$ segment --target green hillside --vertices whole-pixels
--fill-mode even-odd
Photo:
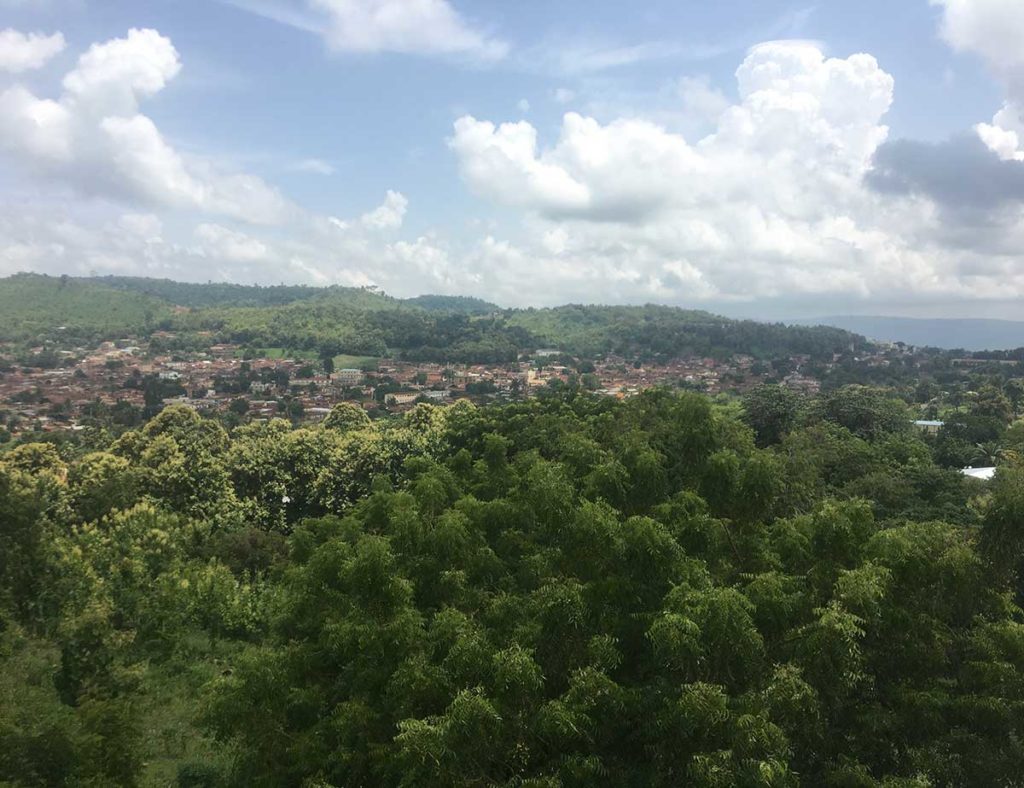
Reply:
[[[823,327],[799,327],[729,319],[706,312],[658,305],[632,306],[602,306],[569,305],[555,308],[515,310],[507,313],[508,324],[525,330],[547,344],[573,353],[590,356],[611,353],[629,356],[666,357],[744,353],[761,357],[795,353],[815,355],[829,354],[864,343],[864,338],[839,329]]]
[[[144,332],[171,315],[169,304],[140,293],[126,292],[87,280],[31,274],[19,274],[0,281],[0,339],[23,340],[60,334],[72,337],[114,337],[119,335]]]
[[[404,300],[405,303],[431,311],[438,311],[477,315],[489,314],[501,310],[497,305],[479,298],[466,296],[423,295]]]
[[[280,285],[273,286],[245,285],[220,282],[198,283],[183,283],[170,280],[135,277],[104,276],[88,279],[82,278],[75,281],[104,285],[114,289],[151,296],[175,305],[197,308],[215,306],[268,306],[281,305],[322,295],[324,289],[302,285],[298,286]]]
[[[570,305],[547,309],[501,310],[491,303],[472,297],[426,296],[403,300],[367,288],[261,287],[217,283],[195,284],[127,277],[85,279],[21,274],[0,281],[0,338],[24,340],[51,337],[111,338],[123,334],[143,334],[159,327],[185,333],[210,332],[215,339],[258,347],[277,347],[325,355],[391,356],[420,360],[493,363],[515,360],[520,352],[547,346],[588,358],[611,353],[648,360],[663,360],[688,355],[721,356],[744,353],[763,358],[801,354],[823,357],[864,344],[863,338],[837,328],[792,326],[732,320],[705,312],[666,306],[594,306]]]

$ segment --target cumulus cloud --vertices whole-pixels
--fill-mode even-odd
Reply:
[[[713,203],[748,202],[781,214],[821,210],[809,187],[845,184],[848,189],[861,177],[875,148],[886,137],[887,129],[879,123],[891,103],[893,82],[870,55],[856,55],[847,59],[826,59],[818,49],[806,44],[776,43],[755,47],[737,72],[741,103],[720,110],[716,132],[694,144],[647,120],[624,118],[605,124],[571,111],[564,116],[560,137],[551,148],[540,149],[535,128],[526,122],[495,124],[466,116],[457,120],[450,145],[457,155],[462,175],[472,190],[500,203],[525,207],[544,217],[635,223],[678,211],[702,210]],[[796,178],[809,200],[804,204],[793,190]]]
[[[1013,0],[932,0],[933,5],[940,6],[943,10],[941,33],[944,39],[957,50],[974,52],[981,55],[995,68],[1006,73],[1014,71],[1024,65],[1024,52],[1021,48],[1021,42],[1024,38],[1024,6]]]
[[[25,33],[9,28],[0,32],[0,70],[16,74],[40,68],[65,49],[66,42],[63,35],[59,32],[49,35],[38,33]]]
[[[540,271],[547,291],[557,292],[561,300],[635,301],[648,300],[721,303],[758,299],[981,298],[995,293],[1023,295],[1024,275],[1008,257],[1024,226],[1014,203],[1024,185],[1017,170],[1003,171],[1003,163],[975,140],[955,140],[943,146],[889,143],[884,119],[893,99],[894,79],[867,53],[829,59],[811,42],[779,41],[753,47],[736,72],[739,101],[725,106],[718,95],[706,96],[709,115],[717,117],[712,133],[693,141],[647,120],[629,116],[604,123],[577,113],[566,113],[557,140],[544,146],[535,128],[525,122],[498,124],[468,116],[458,119],[450,143],[463,178],[473,192],[497,204],[523,210],[524,234],[517,242],[488,238],[468,256],[488,291],[510,303],[522,303]],[[977,199],[976,212],[951,224],[947,215],[960,203]],[[954,158],[964,178],[932,171],[943,158]]]
[[[977,136],[965,134],[949,140],[937,143],[902,140],[888,142],[879,148],[875,156],[873,171],[868,174],[868,183],[877,190],[894,194],[926,196],[948,211],[985,218],[992,209],[1024,201],[1024,162],[1003,159]]]
[[[234,263],[249,263],[267,260],[269,254],[268,247],[261,241],[241,232],[235,231],[217,224],[206,223],[198,225],[194,235],[199,242],[199,254]]]
[[[369,230],[385,230],[401,228],[408,205],[408,199],[401,193],[389,190],[383,203],[375,209],[363,215],[360,219],[360,223]]]
[[[89,49],[51,99],[16,85],[0,93],[0,145],[41,184],[58,184],[52,204],[25,207],[10,199],[0,207],[0,271],[119,272],[194,280],[375,284],[400,297],[425,292],[470,293],[509,305],[554,304],[568,301],[697,303],[713,308],[774,298],[824,311],[826,304],[862,299],[870,303],[1024,298],[1024,174],[1013,118],[996,116],[990,132],[963,135],[939,144],[890,139],[884,119],[893,99],[894,79],[868,54],[828,57],[812,42],[774,41],[752,48],[738,65],[734,100],[703,78],[672,81],[667,90],[682,112],[702,119],[690,128],[645,112],[567,112],[552,137],[527,122],[504,123],[467,115],[457,119],[448,143],[461,177],[472,192],[499,209],[467,226],[487,229],[483,237],[447,236],[434,230],[400,237],[410,205],[402,193],[390,190],[380,205],[341,219],[295,209],[262,180],[177,150],[141,110],[182,67],[171,43],[152,31],[136,33]],[[121,200],[67,201],[67,187]]]
[[[22,205],[0,203],[0,276],[27,270],[49,273],[100,274],[126,273],[190,281],[297,282],[310,284],[381,285],[394,294],[414,295],[423,287],[446,277],[448,254],[437,242],[425,237],[409,242],[389,238],[363,220],[388,205],[401,214],[405,199],[393,191],[382,207],[347,221],[334,221],[308,214],[285,231],[224,220],[191,222],[181,214],[165,220],[153,213],[120,212],[111,203],[100,205],[86,218],[68,204]],[[383,223],[393,229],[396,217]]]
[[[197,209],[258,223],[281,222],[294,210],[277,191],[256,176],[225,171],[206,161],[180,153],[165,139],[151,118],[139,112],[139,103],[161,91],[181,70],[179,56],[171,41],[156,31],[132,29],[126,37],[92,45],[62,80],[62,92],[57,99],[41,98],[17,84],[0,93],[0,148],[12,155],[18,164],[46,177],[65,182],[84,194],[98,194],[123,200],[140,200],[156,205]]]
[[[1006,87],[1006,101],[990,123],[981,123],[976,126],[976,133],[988,147],[1005,160],[1024,160],[1024,48],[1020,45],[1024,38],[1024,4],[1010,0],[932,0],[933,5],[942,7],[941,35],[955,50],[976,54],[981,57]]]

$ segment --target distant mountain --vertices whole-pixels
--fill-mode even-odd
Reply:
[[[962,349],[970,351],[991,350],[1006,350],[1024,347],[1024,322],[1017,321],[986,319],[930,319],[875,316],[830,316],[807,320],[792,321],[799,325],[824,325],[838,327],[878,341],[902,342],[918,346],[928,346],[946,349]]]

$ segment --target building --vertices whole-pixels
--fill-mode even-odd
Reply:
[[[913,423],[916,428],[927,434],[934,434],[938,433],[939,429],[944,425],[944,421],[934,420],[915,420]]]
[[[361,385],[365,375],[362,371],[358,369],[347,368],[338,370],[331,374],[331,381],[337,385],[345,387],[352,387]]]
[[[418,393],[395,393],[386,395],[385,402],[389,405],[405,405],[414,403],[422,394]]]
[[[965,477],[988,481],[994,477],[996,471],[996,467],[989,467],[977,468],[969,467],[961,470],[961,472]]]

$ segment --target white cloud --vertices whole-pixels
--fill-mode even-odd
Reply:
[[[489,36],[466,21],[447,0],[309,0],[310,7],[324,15],[323,35],[329,46],[338,52],[395,52],[411,54],[467,55],[486,60],[499,60],[508,53],[508,45]]]
[[[653,41],[630,45],[619,46],[601,42],[568,42],[561,40],[534,49],[523,54],[522,65],[528,70],[545,70],[571,77],[633,65],[644,62],[679,56],[690,57],[703,57],[709,54],[720,54],[717,49],[696,51],[673,42]]]
[[[943,8],[941,32],[944,39],[957,50],[978,53],[994,67],[1002,71],[1014,70],[1024,64],[1024,50],[1020,47],[1024,36],[1024,5],[1014,0],[931,0],[932,4]]]
[[[730,105],[729,99],[719,90],[713,87],[706,76],[698,77],[684,77],[679,80],[677,86],[678,94],[683,106],[683,112],[697,120],[716,122],[721,115]]]
[[[407,197],[398,192],[389,190],[383,203],[373,210],[363,215],[360,219],[362,226],[371,230],[385,230],[401,228],[408,205]]]
[[[198,226],[195,231],[195,237],[200,242],[199,254],[232,263],[253,263],[267,260],[270,253],[266,244],[246,234],[215,224],[206,223]]]
[[[903,145],[888,142],[884,119],[893,98],[893,79],[867,54],[828,58],[811,42],[769,42],[749,50],[736,72],[734,100],[702,77],[663,81],[634,104],[567,112],[552,139],[527,122],[501,124],[464,115],[455,125],[449,144],[466,185],[500,210],[467,216],[464,226],[484,236],[457,240],[433,230],[401,238],[409,204],[399,191],[389,191],[380,205],[341,219],[296,209],[260,178],[232,171],[174,146],[141,108],[179,72],[181,62],[169,41],[155,33],[139,33],[91,48],[51,99],[16,85],[0,93],[0,146],[39,201],[26,206],[16,197],[0,198],[0,273],[26,269],[55,273],[120,272],[192,280],[375,284],[400,297],[425,292],[472,293],[507,305],[551,304],[569,301],[701,303],[710,307],[775,298],[825,312],[827,305],[871,298],[871,303],[1024,298],[1024,209],[1017,177],[983,147]],[[969,212],[949,211],[965,185],[930,175],[933,165],[959,151],[962,169],[989,166],[970,181],[980,197]],[[984,130],[987,144],[1006,158],[1018,157],[1024,133],[1008,110]],[[882,174],[893,177],[888,190],[877,187]],[[310,159],[300,170],[327,170]],[[671,114],[700,119],[689,126]]]
[[[335,173],[335,167],[330,163],[324,160],[317,158],[307,158],[297,162],[291,167],[295,171],[327,176]]]
[[[25,33],[10,28],[0,31],[0,71],[19,73],[40,68],[65,49],[65,37],[59,32],[49,35],[38,33]]]
[[[387,52],[431,56],[461,56],[480,61],[495,61],[504,58],[509,50],[508,44],[490,35],[464,18],[448,0],[303,0],[301,7],[285,0],[219,0],[223,3],[287,26],[320,36],[331,50],[341,53],[372,53]]]
[[[530,103],[527,99],[523,98],[518,101],[516,106],[520,113],[525,114],[529,112],[531,107]]]
[[[978,54],[1004,83],[1007,93],[1006,102],[990,123],[977,124],[976,131],[984,143],[1005,160],[1024,160],[1024,54],[1024,4],[1013,0],[930,0],[943,9],[941,32],[943,37],[955,50]]]
[[[131,30],[126,37],[92,45],[62,81],[63,93],[56,99],[40,98],[18,84],[0,93],[0,148],[9,152],[20,167],[69,184],[83,194],[98,194],[123,200],[139,200],[155,205],[198,209],[258,223],[282,222],[294,210],[278,192],[256,176],[229,172],[201,159],[178,152],[162,135],[151,118],[139,113],[139,102],[160,92],[182,67],[177,53],[170,40],[153,30]]]
[[[1008,276],[1006,261],[987,269],[979,264],[988,255],[964,229],[951,227],[928,197],[881,195],[864,185],[875,154],[889,133],[883,121],[893,98],[894,81],[869,54],[827,59],[812,42],[778,41],[753,47],[736,72],[739,102],[731,104],[704,82],[683,83],[681,101],[704,105],[707,114],[718,117],[712,133],[693,141],[642,118],[624,117],[604,123],[577,113],[566,113],[558,139],[544,147],[529,122],[497,124],[467,116],[457,120],[450,144],[469,189],[498,204],[524,210],[523,238],[515,243],[488,238],[469,257],[493,297],[511,304],[540,300],[600,300],[730,301],[759,299],[979,297],[1009,286],[1024,296],[1024,269]],[[1005,240],[1021,236],[1024,216],[1019,210],[986,231]],[[977,273],[998,270],[1000,279]],[[542,277],[542,290],[532,283]]]
[[[0,202],[0,276],[26,270],[49,273],[96,274],[126,273],[187,281],[298,282],[310,284],[381,285],[394,294],[411,295],[435,288],[449,275],[444,273],[447,251],[426,236],[412,243],[388,239],[363,222],[365,216],[343,223],[309,215],[289,227],[289,231],[209,221],[190,223],[185,216],[172,216],[167,220],[150,213],[123,213],[109,205],[100,205],[86,217],[81,216],[81,206],[56,204],[24,205]],[[391,206],[397,211],[404,198],[392,191]]]

